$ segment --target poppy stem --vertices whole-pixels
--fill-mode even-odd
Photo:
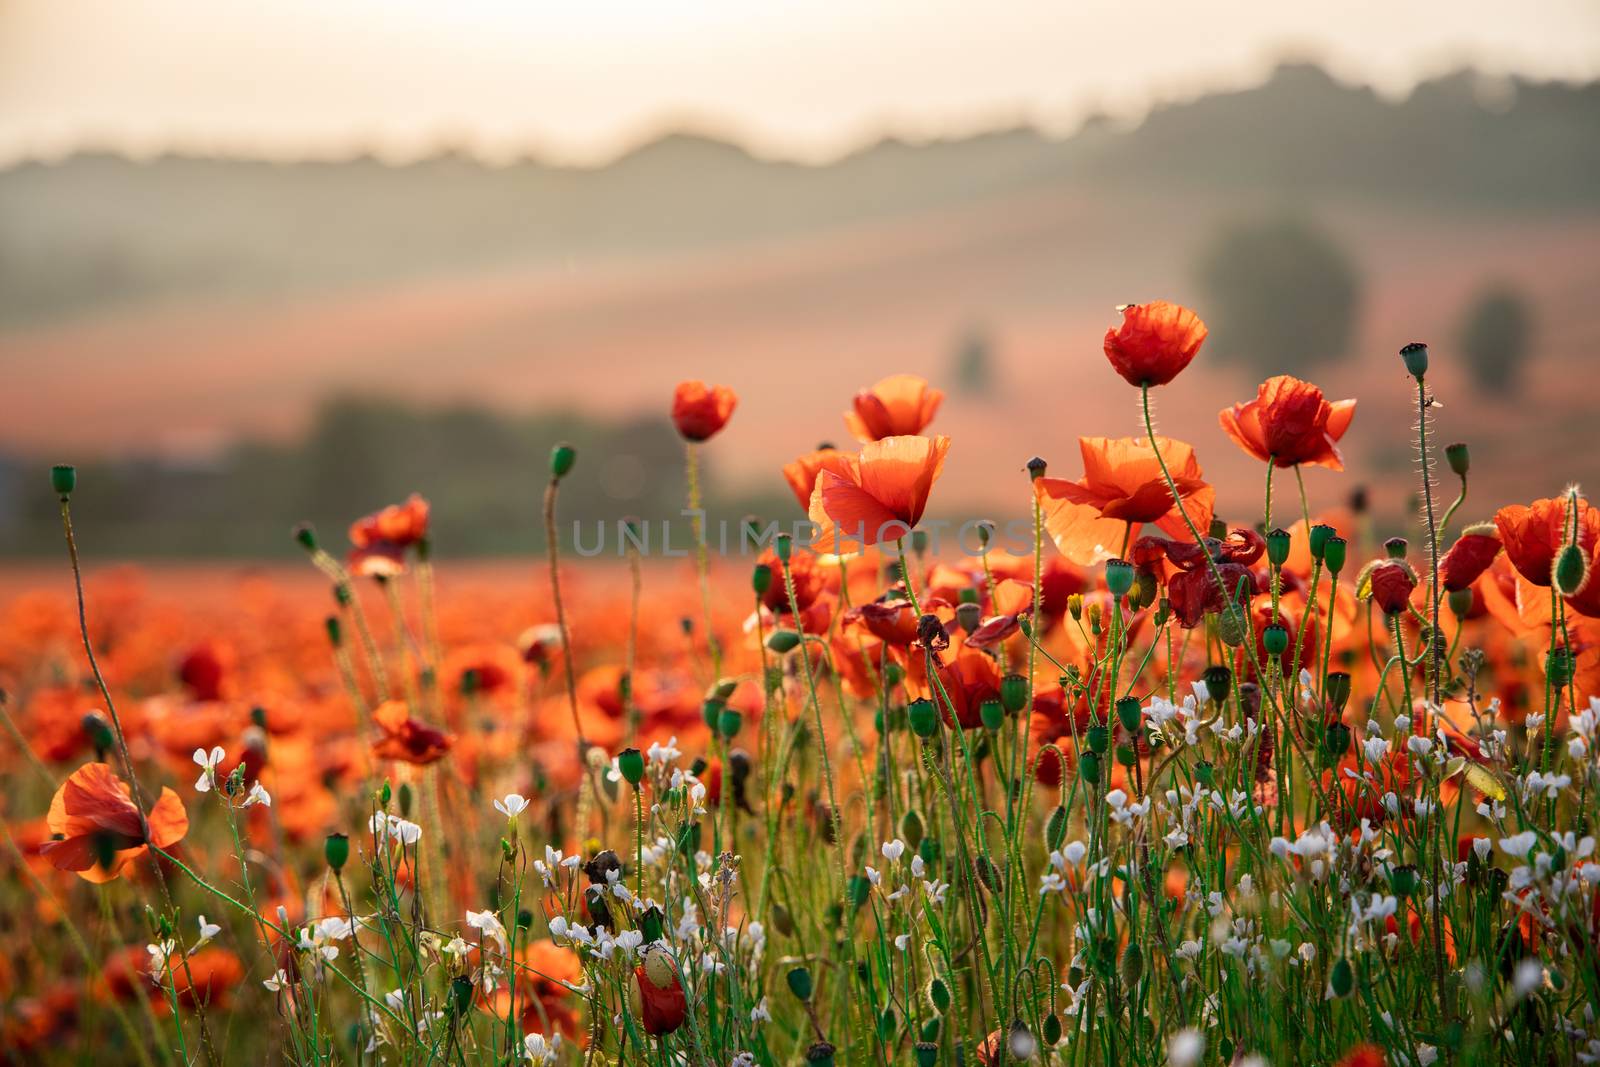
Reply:
[[[699,454],[695,443],[690,441],[685,444],[688,505],[696,550],[696,559],[706,643],[712,662],[712,681],[717,681],[721,676],[721,648],[713,628],[708,557],[699,469]]]

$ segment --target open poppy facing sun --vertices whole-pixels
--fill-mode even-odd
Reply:
[[[942,437],[896,436],[866,444],[858,455],[839,453],[825,459],[817,478],[809,508],[811,520],[820,528],[816,544],[821,551],[837,551],[845,540],[868,545],[899,539],[911,531],[922,518],[933,484],[941,472],[950,438]]]
[[[1219,420],[1223,431],[1248,454],[1283,469],[1307,463],[1342,471],[1343,463],[1337,444],[1352,420],[1357,402],[1353,399],[1329,402],[1317,386],[1286,374],[1269,378],[1259,386],[1256,398],[1220,411]]]
[[[188,817],[180,798],[169,788],[164,788],[147,817],[142,817],[126,783],[105,763],[88,763],[74,772],[55,793],[46,819],[53,839],[42,844],[39,849],[57,869],[73,871],[86,881],[97,883],[110,881],[146,852],[147,844],[164,849],[180,841],[188,831]]]
[[[853,410],[845,413],[844,418],[851,432],[863,443],[888,437],[921,434],[932,421],[944,397],[943,391],[931,387],[922,377],[908,374],[898,374],[882,379],[870,388],[859,390],[853,402]]]
[[[1047,532],[1068,560],[1086,567],[1119,556],[1124,542],[1132,544],[1143,524],[1152,523],[1173,537],[1188,539],[1188,528],[1162,473],[1156,451],[1144,439],[1087,437],[1079,439],[1085,474],[1077,481],[1045,476],[1034,482],[1043,510]],[[1181,505],[1197,528],[1204,530],[1211,522],[1215,491],[1205,481],[1192,445],[1158,436],[1160,452],[1178,488]]]

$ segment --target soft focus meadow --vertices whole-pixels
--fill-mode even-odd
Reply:
[[[948,451],[987,446],[940,435],[938,384],[900,374],[839,398],[846,418],[815,433],[857,443],[810,452],[770,476],[794,491],[793,511],[737,524],[738,551],[686,519],[686,558],[663,564],[650,529],[619,522],[622,560],[578,563],[560,496],[601,460],[554,441],[542,496],[547,554],[503,581],[452,585],[419,495],[354,521],[347,532],[295,527],[309,576],[288,594],[197,589],[156,605],[162,575],[92,574],[97,531],[73,524],[73,505],[97,491],[70,466],[38,471],[38,493],[60,499],[62,582],[11,601],[0,623],[5,726],[0,1059],[10,1063],[641,1064],[1256,1064],[1592,1063],[1600,1060],[1600,865],[1593,853],[1600,680],[1600,515],[1558,469],[1520,471],[1524,500],[1479,500],[1471,494],[1470,425],[1452,425],[1429,371],[1453,356],[1408,343],[1369,388],[1415,413],[1382,433],[1416,468],[1419,514],[1388,541],[1362,511],[1307,495],[1303,466],[1344,469],[1338,443],[1364,403],[1279,375],[1219,414],[1217,432],[1194,444],[1160,436],[1159,411],[1206,369],[1206,327],[1195,311],[1160,301],[1120,308],[1094,372],[1123,378],[1129,406],[1034,428],[1041,457],[991,456],[992,478],[1013,481],[1018,523],[972,526],[963,544],[919,529]],[[739,412],[731,390],[690,380],[660,402],[684,444],[683,502],[699,513],[702,463]],[[1219,516],[1201,456],[1238,448],[1259,470],[1259,510]]]

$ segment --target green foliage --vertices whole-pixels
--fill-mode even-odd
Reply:
[[[1211,350],[1224,357],[1234,357],[1248,364],[1256,374],[1301,373],[1346,352],[1359,308],[1360,286],[1355,266],[1331,237],[1308,222],[1288,217],[1243,223],[1223,231],[1203,252],[1197,266],[1198,282],[1207,299],[1207,322],[1212,331]]]
[[[1531,312],[1522,296],[1509,286],[1495,285],[1479,293],[1464,312],[1459,330],[1459,346],[1475,387],[1485,393],[1512,391],[1518,388],[1529,351],[1531,328]]]

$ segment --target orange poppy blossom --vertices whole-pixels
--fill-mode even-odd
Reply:
[[[1161,459],[1147,441],[1137,438],[1080,437],[1079,442],[1085,473],[1078,481],[1043,476],[1033,481],[1044,515],[1046,530],[1063,555],[1078,566],[1090,566],[1119,556],[1122,543],[1132,543],[1143,524],[1152,524],[1173,537],[1186,540],[1190,537],[1183,513],[1201,530],[1207,529],[1212,521],[1215,491],[1206,481],[1192,447],[1186,443],[1163,437],[1156,437]],[[1182,511],[1175,504],[1159,463],[1164,459],[1179,492]]]
[[[130,789],[106,763],[90,763],[79,768],[62,784],[53,797],[46,820],[53,839],[41,844],[39,850],[57,869],[73,871],[86,881],[99,884],[113,880],[147,851],[147,844],[165,850],[180,841],[188,831],[188,816],[179,796],[166,786],[148,815],[143,817],[131,798]]]
[[[1260,384],[1256,398],[1219,412],[1219,421],[1224,432],[1248,454],[1284,469],[1306,463],[1343,471],[1343,462],[1337,444],[1348,428],[1356,408],[1354,398],[1330,403],[1317,386],[1289,375],[1277,375]]]
[[[652,1036],[660,1036],[674,1032],[683,1025],[687,1012],[687,1003],[684,989],[673,964],[664,952],[649,952],[635,970],[633,992],[638,1004],[638,1013],[646,1033]]]
[[[932,688],[932,695],[947,725],[969,730],[982,726],[980,708],[985,701],[999,698],[1001,678],[1000,668],[992,657],[979,650],[964,648],[936,668],[939,685]]]
[[[688,380],[678,384],[675,390],[672,409],[672,421],[683,439],[692,442],[702,442],[717,434],[727,423],[737,403],[737,395],[728,387],[719,385],[711,386],[700,380]]]
[[[912,374],[898,374],[884,378],[871,387],[859,391],[853,401],[853,410],[845,413],[844,419],[852,434],[863,443],[879,440],[889,437],[921,434],[932,421],[944,397],[943,391],[930,387],[925,379]]]
[[[348,532],[353,547],[348,559],[351,570],[362,576],[387,577],[403,573],[405,553],[408,549],[424,542],[428,536],[430,504],[418,494],[413,493],[403,504],[388,506],[353,523]]]
[[[824,459],[809,505],[809,516],[819,531],[815,543],[818,550],[839,553],[849,541],[869,545],[903,538],[922,519],[933,484],[940,474],[951,441],[944,435],[933,437],[897,436],[867,443],[857,455],[839,453]]]
[[[1530,506],[1510,505],[1497,510],[1495,522],[1507,556],[1518,572],[1532,584],[1544,588],[1552,586],[1552,571],[1558,553],[1567,542],[1573,502],[1566,496],[1535,500]],[[1591,618],[1600,618],[1600,581],[1592,577],[1597,563],[1595,557],[1600,545],[1600,509],[1591,508],[1581,496],[1576,501],[1577,534],[1576,542],[1586,558],[1589,577],[1574,595],[1564,598],[1574,611]]]
[[[391,699],[380,704],[372,713],[373,722],[381,730],[381,736],[373,742],[373,754],[380,758],[398,760],[418,766],[430,764],[444,757],[454,745],[453,737],[437,728],[412,718],[406,704],[400,700]]]
[[[1104,352],[1116,372],[1135,387],[1164,385],[1169,382],[1192,361],[1207,337],[1207,327],[1193,310],[1165,301],[1155,301],[1148,304],[1132,304],[1121,307],[1122,323],[1107,330],[1103,343]]]
[[[808,508],[817,479],[827,457],[836,454],[837,450],[830,445],[824,444],[784,465],[783,470],[784,477],[802,508]]]

